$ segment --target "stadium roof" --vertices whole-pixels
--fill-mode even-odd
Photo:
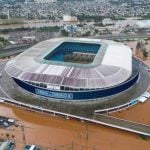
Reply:
[[[15,58],[8,62],[5,68],[9,75],[15,78],[26,81],[30,81],[42,83],[47,83],[51,85],[70,87],[75,88],[92,89],[101,88],[105,88],[119,84],[127,80],[131,76],[132,72],[132,56],[131,49],[124,45],[116,42],[97,39],[73,38],[57,38],[55,39],[51,39],[40,43],[30,48],[26,51],[19,55]],[[73,42],[86,43],[95,43],[101,45],[99,54],[97,54],[93,63],[89,64],[81,64],[52,61],[47,62],[42,57],[51,51],[63,42],[69,42]]]

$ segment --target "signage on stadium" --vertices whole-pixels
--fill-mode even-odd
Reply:
[[[46,90],[38,89],[36,87],[35,92],[37,94],[43,96],[54,98],[68,99],[73,99],[73,94],[71,93],[66,93],[58,92],[54,92]]]

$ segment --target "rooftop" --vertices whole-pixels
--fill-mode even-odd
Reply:
[[[45,83],[51,85],[55,85],[59,89],[60,85],[61,86],[76,88],[91,89],[100,88],[104,88],[116,85],[121,83],[127,80],[131,76],[132,72],[132,56],[131,49],[124,45],[116,42],[97,39],[73,38],[57,38],[55,39],[51,39],[40,43],[32,47],[12,60],[7,63],[6,68],[7,73],[14,77],[25,81],[29,81],[41,83]],[[78,61],[74,62],[62,59],[56,57],[63,55],[64,58],[63,50],[58,49],[64,45],[68,48],[68,42],[69,44],[69,48],[74,49],[69,51],[73,52],[78,55],[85,53],[85,47],[91,47],[87,54],[93,56],[91,55],[95,55],[93,61],[87,63],[79,62]],[[74,50],[77,45],[81,51]],[[75,46],[71,46],[70,44],[75,44]],[[83,46],[79,46],[80,44]]]

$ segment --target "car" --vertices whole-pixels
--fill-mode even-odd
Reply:
[[[29,150],[30,149],[30,145],[25,145],[24,150]]]
[[[36,150],[36,146],[34,145],[26,145],[23,150]]]
[[[0,118],[0,122],[3,122],[5,120],[1,119]]]
[[[42,150],[38,147],[37,146],[35,150]]]
[[[3,123],[4,127],[8,127],[10,125],[6,122]]]

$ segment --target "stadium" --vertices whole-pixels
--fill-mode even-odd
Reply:
[[[5,70],[7,73],[14,81],[17,85],[26,91],[40,97],[44,97],[50,100],[69,101],[93,101],[95,100],[100,101],[104,98],[115,96],[131,88],[138,81],[139,77],[139,65],[135,58],[132,57],[131,49],[126,46],[122,44],[111,41],[98,39],[76,38],[56,38],[54,39],[46,40],[30,48],[24,52],[8,62],[5,67]]]

